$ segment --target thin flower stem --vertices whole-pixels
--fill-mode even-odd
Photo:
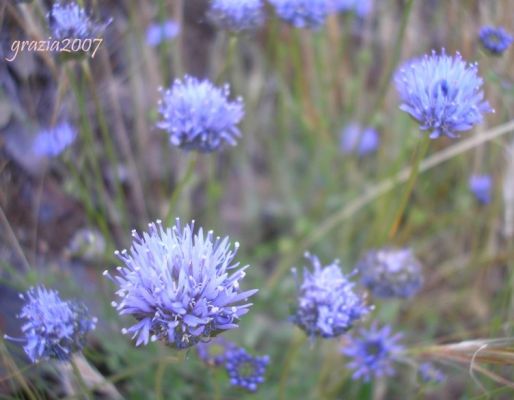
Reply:
[[[419,174],[419,169],[421,161],[426,155],[430,146],[431,140],[429,136],[425,136],[420,144],[411,168],[409,179],[408,179],[404,193],[400,201],[400,205],[394,218],[393,223],[388,232],[388,238],[391,239],[395,236],[401,223],[402,217],[406,209]]]
[[[292,365],[300,349],[303,345],[305,343],[306,337],[303,333],[299,333],[298,330],[295,330],[295,336],[291,342],[289,349],[286,356],[285,362],[284,362],[280,379],[279,390],[279,399],[282,400],[286,399],[286,394],[287,382]]]
[[[194,174],[195,169],[197,164],[198,158],[197,154],[191,154],[188,165],[186,171],[183,176],[177,184],[171,196],[168,208],[166,215],[165,220],[168,224],[173,224],[174,220],[174,215],[176,212],[176,206],[179,196],[183,191],[186,186]]]
[[[82,394],[88,399],[92,399],[91,394],[89,389],[84,379],[80,370],[77,365],[75,360],[73,356],[70,360],[70,364],[77,379],[79,386],[82,391]]]

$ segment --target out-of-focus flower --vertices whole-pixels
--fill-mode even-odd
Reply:
[[[264,21],[264,15],[263,4],[261,0],[212,0],[210,7],[210,15],[217,25],[227,30],[234,31],[254,30],[261,26]]]
[[[367,16],[371,13],[373,6],[373,0],[328,0],[329,4],[330,10],[341,12],[349,13],[353,13],[360,18],[363,18]]]
[[[194,233],[194,222],[182,227],[178,218],[174,228],[163,228],[160,221],[149,224],[149,230],[141,235],[133,230],[133,242],[129,251],[116,252],[117,256],[123,261],[124,265],[117,268],[117,275],[111,278],[119,287],[116,293],[120,299],[114,306],[121,315],[133,315],[139,322],[127,329],[123,329],[122,333],[131,334],[136,341],[136,346],[160,339],[176,349],[188,348],[207,338],[215,336],[224,331],[238,327],[237,323],[241,316],[247,313],[251,304],[245,302],[258,290],[240,291],[240,281],[244,278],[246,266],[239,269],[239,264],[233,261],[240,244],[235,243],[235,249],[231,251],[231,244],[228,238],[215,237],[211,230],[205,236],[202,228]],[[106,270],[105,275],[110,276]]]
[[[244,112],[243,100],[239,98],[232,102],[228,99],[230,92],[228,84],[221,88],[214,87],[208,80],[199,81],[195,78],[187,76],[182,80],[176,80],[170,89],[163,92],[159,105],[159,110],[161,117],[158,127],[167,131],[170,136],[170,141],[172,145],[189,150],[196,150],[202,152],[211,152],[219,150],[225,144],[236,145],[236,138],[242,136],[237,126],[243,118]]]
[[[54,157],[60,154],[75,141],[77,134],[75,129],[68,123],[64,122],[50,128],[40,131],[34,139],[32,146],[34,154],[39,156]]]
[[[257,390],[259,384],[263,383],[267,366],[270,360],[269,356],[253,356],[249,354],[242,348],[234,348],[226,352],[225,367],[229,376],[231,385],[235,386],[239,386],[253,392]]]
[[[72,39],[98,38],[102,35],[105,29],[112,21],[112,18],[105,22],[95,21],[77,2],[73,1],[65,3],[59,1],[54,3],[51,10],[48,15],[50,26],[53,36],[57,39],[71,38]]]
[[[327,0],[269,0],[274,7],[277,14],[281,19],[298,28],[316,29],[323,25],[328,13],[328,7]]]
[[[492,180],[491,175],[472,175],[469,179],[469,188],[479,202],[483,204],[488,204],[491,202]]]
[[[360,329],[358,335],[350,336],[341,351],[346,356],[352,359],[347,366],[354,371],[352,379],[357,380],[361,379],[365,381],[369,381],[373,378],[377,378],[394,375],[395,370],[393,366],[396,356],[405,349],[399,343],[402,334],[392,334],[390,326],[385,326],[379,329],[375,323],[368,329]]]
[[[483,26],[479,33],[479,38],[481,43],[483,47],[491,53],[495,55],[500,55],[504,53],[512,43],[514,40],[514,38],[502,27]]]
[[[68,361],[74,352],[81,351],[85,343],[85,335],[96,327],[96,318],[89,317],[87,309],[83,304],[72,301],[62,301],[56,291],[47,289],[41,286],[36,288],[32,288],[24,295],[19,296],[26,301],[18,317],[26,321],[21,328],[25,337],[20,339],[4,336],[10,340],[23,342],[25,352],[34,364],[42,359],[57,359],[63,361]]]
[[[419,290],[423,283],[422,268],[421,264],[410,249],[400,249],[386,248],[384,249],[368,251],[363,258],[357,263],[357,268],[361,276],[361,283],[371,291],[375,296],[383,298],[399,297],[400,298],[409,298],[415,295]]]
[[[150,47],[155,47],[166,41],[170,40],[174,38],[180,34],[180,26],[175,21],[171,20],[167,20],[161,23],[153,23],[149,25],[146,31],[146,42]]]
[[[345,127],[341,133],[340,140],[340,147],[343,154],[350,154],[355,152],[360,156],[365,156],[376,151],[380,143],[380,139],[377,131],[372,128],[363,129],[358,123],[351,123]]]
[[[433,52],[431,56],[426,55],[422,58],[411,61],[399,69],[395,77],[396,86],[402,102],[400,109],[408,113],[419,122],[421,130],[431,130],[430,138],[434,139],[444,135],[453,138],[458,136],[456,132],[469,130],[475,125],[482,122],[484,113],[494,111],[485,99],[481,88],[483,81],[477,74],[478,64],[467,64],[458,52],[454,57],[446,55],[444,48],[440,55]]]
[[[304,268],[303,282],[298,289],[298,303],[296,311],[291,320],[310,336],[318,336],[324,338],[331,338],[339,336],[348,331],[356,321],[360,319],[369,312],[370,308],[366,305],[363,297],[356,293],[354,288],[355,284],[349,280],[347,276],[343,275],[337,261],[323,267],[316,256],[307,254],[306,257],[311,261],[313,268],[312,272]]]
[[[213,366],[219,366],[225,363],[227,350],[228,351],[235,348],[236,346],[234,343],[227,340],[220,336],[219,336],[206,342],[199,342],[196,347],[197,352],[199,357],[202,361],[208,365]]]
[[[424,382],[429,382],[440,383],[444,382],[446,378],[444,373],[440,370],[433,366],[433,363],[426,362],[419,365],[418,370],[419,374],[421,378]]]

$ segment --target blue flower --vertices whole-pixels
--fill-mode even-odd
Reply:
[[[364,18],[371,13],[373,6],[373,0],[328,0],[330,5],[330,9],[336,11],[347,13],[353,13],[360,18]]]
[[[350,369],[354,370],[352,377],[353,380],[357,380],[362,379],[367,382],[373,378],[377,378],[394,375],[394,369],[393,364],[398,354],[405,349],[398,343],[403,335],[399,334],[392,335],[390,326],[385,326],[379,329],[375,323],[368,329],[360,329],[357,336],[352,336],[348,337],[348,341],[341,351],[345,356],[352,358],[348,365]]]
[[[69,123],[63,122],[51,128],[40,131],[32,143],[32,147],[34,154],[41,156],[54,157],[60,154],[75,141],[77,134],[74,128]]]
[[[484,112],[494,112],[484,97],[481,87],[483,81],[477,74],[478,64],[467,64],[458,52],[454,57],[447,56],[443,48],[442,54],[438,55],[434,52],[429,56],[409,62],[398,71],[395,77],[396,86],[402,102],[400,109],[406,112],[419,121],[421,130],[431,130],[430,137],[434,139],[444,135],[452,138],[457,137],[457,131],[465,131],[482,122]]]
[[[469,179],[469,188],[476,198],[481,204],[488,204],[491,202],[492,180],[491,175],[472,175]]]
[[[415,295],[420,289],[423,283],[422,269],[421,264],[410,249],[400,249],[387,248],[383,249],[370,251],[357,263],[357,268],[361,276],[361,283],[371,291],[375,296],[383,298],[399,297],[400,298],[409,298]]]
[[[197,344],[196,349],[199,357],[202,361],[208,365],[213,366],[219,366],[225,363],[227,351],[235,348],[236,346],[234,343],[227,340],[220,336],[219,336],[205,342],[201,341]]]
[[[24,349],[27,355],[33,363],[49,358],[65,361],[70,359],[72,353],[82,350],[85,343],[85,335],[96,327],[97,320],[88,316],[87,308],[83,304],[70,301],[62,301],[57,292],[41,287],[32,288],[24,295],[19,296],[26,301],[18,318],[26,320],[22,327],[22,331],[25,336],[22,340],[5,336],[9,340],[24,342]]]
[[[210,15],[217,24],[219,26],[228,30],[233,31],[253,30],[261,26],[264,21],[264,14],[262,0],[212,0],[210,7]]]
[[[372,128],[363,129],[356,123],[351,123],[345,127],[341,133],[340,140],[340,146],[343,154],[350,154],[355,152],[360,156],[365,156],[376,151],[379,145],[380,139],[377,131]]]
[[[112,18],[103,23],[93,20],[82,7],[72,0],[71,2],[65,4],[58,2],[54,3],[52,8],[48,15],[51,30],[53,35],[58,39],[70,38],[73,39],[98,38],[112,21]]]
[[[146,34],[146,42],[150,47],[155,47],[166,41],[174,38],[180,34],[180,27],[177,23],[172,20],[167,20],[161,23],[154,23],[150,25],[147,29]]]
[[[327,0],[269,0],[274,7],[277,14],[280,18],[297,28],[318,28],[323,25],[328,13],[328,9]]]
[[[117,256],[123,261],[124,265],[117,268],[117,276],[111,277],[106,270],[105,274],[120,287],[116,292],[120,300],[112,303],[121,315],[132,315],[139,321],[129,328],[121,331],[125,334],[131,334],[137,346],[156,340],[160,340],[177,349],[189,348],[199,342],[229,329],[237,328],[240,317],[247,313],[251,304],[244,302],[258,290],[240,291],[240,281],[244,278],[246,266],[239,269],[239,264],[233,261],[240,244],[235,243],[235,249],[231,251],[231,245],[228,238],[215,238],[211,230],[205,236],[202,228],[194,233],[194,222],[182,228],[179,219],[173,228],[163,228],[160,221],[149,224],[149,230],[141,235],[133,231],[133,242],[129,251],[116,252]]]
[[[269,356],[253,356],[249,354],[242,348],[234,348],[226,352],[225,367],[229,376],[231,385],[235,386],[239,386],[253,392],[257,390],[259,384],[263,383],[267,366],[270,360]]]
[[[440,370],[433,366],[433,363],[426,362],[419,365],[418,369],[421,379],[425,382],[429,382],[440,383],[444,382],[446,378],[444,373]]]
[[[481,28],[479,34],[479,38],[481,43],[486,50],[495,55],[500,55],[505,52],[514,40],[512,36],[502,27],[497,28],[490,26],[485,26]]]
[[[208,80],[200,81],[192,77],[187,76],[182,80],[176,80],[170,89],[165,91],[159,104],[159,110],[162,120],[158,123],[158,127],[167,131],[170,136],[170,141],[172,145],[189,150],[196,150],[202,152],[212,152],[220,149],[223,144],[236,145],[236,138],[242,136],[237,126],[243,118],[244,110],[242,99],[238,98],[233,102],[227,100],[230,92],[228,84],[221,88],[214,87]]]
[[[343,275],[337,261],[323,267],[316,256],[307,254],[306,256],[311,262],[313,266],[313,272],[305,269],[303,282],[298,289],[298,306],[292,321],[312,337],[317,336],[324,338],[331,338],[339,336],[349,330],[355,322],[368,313],[370,309],[365,303],[364,298],[356,293],[354,289],[355,284],[349,281],[347,276]]]

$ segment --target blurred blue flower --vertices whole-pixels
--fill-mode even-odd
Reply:
[[[415,295],[420,289],[423,283],[422,268],[421,264],[410,248],[400,249],[386,248],[384,249],[368,251],[363,258],[357,263],[357,268],[361,276],[361,283],[371,291],[375,297],[390,298],[394,297],[403,298],[409,298]]]
[[[492,180],[491,175],[472,175],[469,179],[469,188],[479,202],[483,204],[488,204],[491,202]]]
[[[268,0],[273,5],[278,16],[283,20],[298,28],[318,28],[323,25],[328,13],[328,7],[327,0]]]
[[[201,341],[197,344],[196,348],[199,358],[205,363],[212,366],[219,366],[225,363],[227,350],[228,351],[235,348],[236,346],[234,343],[227,340],[220,336],[211,339],[206,342]]]
[[[360,156],[365,156],[376,151],[380,143],[380,139],[377,131],[372,128],[363,129],[358,123],[351,123],[342,130],[340,138],[340,147],[343,154],[350,154],[355,152]]]
[[[74,128],[69,123],[65,122],[57,125],[51,128],[40,131],[34,139],[32,146],[33,153],[39,156],[55,157],[60,154],[75,141],[77,134]]]
[[[257,390],[259,384],[263,383],[267,365],[269,364],[270,360],[269,356],[253,356],[249,354],[242,348],[234,348],[226,352],[225,367],[229,376],[231,385],[235,386],[239,386],[253,392]]]
[[[324,338],[331,338],[339,336],[349,330],[355,322],[368,313],[370,309],[365,303],[364,298],[355,292],[354,288],[355,284],[349,281],[347,276],[343,275],[337,261],[323,267],[318,258],[307,253],[306,257],[312,262],[313,272],[305,268],[303,282],[298,289],[298,305],[292,321],[312,337],[317,336]]]
[[[392,335],[390,326],[385,326],[379,329],[375,323],[368,329],[361,328],[356,336],[349,336],[347,342],[340,352],[346,356],[353,359],[347,364],[350,369],[354,370],[352,377],[353,381],[361,379],[367,382],[373,378],[377,378],[394,375],[394,369],[393,364],[398,353],[400,353],[405,349],[398,343],[403,335],[399,334]]]
[[[24,350],[31,361],[35,363],[42,359],[56,359],[64,361],[69,360],[73,352],[81,351],[85,343],[85,335],[96,327],[96,318],[89,317],[87,309],[83,304],[70,301],[62,301],[57,292],[41,287],[32,288],[24,295],[19,296],[26,301],[18,317],[27,321],[22,325],[22,331],[25,336],[22,340],[5,336],[9,340],[24,342]]]
[[[242,136],[237,126],[243,118],[244,112],[244,106],[241,97],[232,102],[227,99],[230,93],[228,84],[221,88],[214,87],[208,80],[199,81],[195,78],[187,76],[182,80],[176,80],[170,89],[163,92],[162,98],[159,103],[159,110],[162,120],[158,123],[158,127],[167,131],[170,136],[170,141],[172,145],[189,150],[196,150],[202,152],[211,152],[219,150],[225,144],[236,145],[236,138]]]
[[[210,14],[217,25],[225,29],[232,31],[254,30],[261,26],[264,21],[264,15],[263,4],[261,0],[212,0],[210,7]]]
[[[239,269],[239,263],[232,262],[240,245],[235,243],[235,249],[231,251],[231,245],[228,238],[215,238],[211,230],[205,236],[202,228],[194,233],[194,222],[182,228],[179,219],[173,228],[163,228],[160,221],[149,224],[149,230],[141,235],[133,230],[133,242],[129,251],[116,252],[117,256],[123,261],[124,265],[117,268],[117,276],[113,277],[106,273],[119,287],[116,293],[120,299],[114,306],[121,315],[133,315],[139,322],[127,329],[121,331],[125,334],[131,334],[137,346],[156,340],[161,340],[178,349],[188,348],[209,337],[213,337],[226,330],[238,327],[237,323],[241,316],[247,313],[251,304],[245,302],[258,290],[240,291],[240,281],[244,278],[246,266]]]
[[[330,10],[348,13],[353,13],[360,18],[363,18],[367,16],[371,13],[373,6],[373,0],[328,0],[330,5]]]
[[[148,26],[146,33],[146,42],[150,47],[155,47],[166,41],[174,38],[180,34],[180,26],[175,21],[171,20],[167,20],[161,23],[154,23]]]
[[[51,10],[48,14],[49,21],[51,30],[56,39],[60,39],[69,38],[73,39],[98,38],[112,21],[112,18],[105,22],[99,22],[92,19],[85,10],[75,1],[65,3],[59,2],[54,3]]]
[[[479,33],[479,38],[481,43],[486,50],[495,55],[500,55],[505,52],[514,40],[512,36],[502,27],[483,26]]]
[[[425,382],[429,382],[440,383],[444,382],[446,378],[444,373],[440,370],[433,366],[433,363],[426,362],[419,365],[418,369],[421,379]]]
[[[478,64],[467,64],[458,52],[454,57],[446,55],[444,48],[440,56],[433,52],[431,56],[426,55],[422,58],[409,62],[397,72],[395,78],[396,86],[402,102],[400,109],[406,112],[419,121],[421,130],[431,130],[430,138],[434,139],[444,135],[452,138],[457,137],[457,131],[465,131],[482,122],[484,113],[493,112],[493,110],[485,99],[481,88],[483,81],[477,74]]]

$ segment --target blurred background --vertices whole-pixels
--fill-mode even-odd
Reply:
[[[457,359],[446,358],[443,350],[419,352],[440,367],[447,377],[443,384],[420,383],[412,366],[399,364],[395,378],[364,383],[352,381],[337,341],[309,341],[288,319],[296,300],[295,282],[289,269],[306,265],[304,251],[316,253],[325,264],[340,258],[344,272],[351,272],[359,258],[369,249],[391,246],[411,247],[423,264],[425,283],[421,293],[409,300],[376,301],[372,318],[404,334],[403,342],[416,354],[416,349],[477,339],[493,340],[512,337],[514,267],[514,144],[510,128],[488,140],[485,135],[512,122],[514,115],[514,51],[493,58],[480,47],[478,32],[484,24],[514,29],[514,2],[507,0],[376,0],[370,14],[333,13],[319,30],[296,29],[279,20],[268,3],[266,24],[256,31],[235,36],[217,28],[207,16],[208,0],[94,1],[85,3],[99,20],[113,19],[103,35],[104,41],[95,57],[65,61],[49,53],[20,52],[13,62],[4,61],[14,40],[49,38],[47,14],[53,2],[36,0],[29,3],[1,0],[0,15],[0,331],[19,337],[20,322],[15,318],[22,304],[17,294],[41,282],[85,303],[100,321],[83,354],[90,364],[127,399],[452,399],[513,398],[512,356],[478,360],[481,369],[470,372],[471,355]],[[253,394],[231,387],[223,371],[205,366],[193,350],[178,354],[156,343],[137,349],[120,331],[126,322],[112,309],[113,289],[101,272],[119,265],[112,252],[130,246],[132,229],[143,230],[156,218],[172,224],[176,216],[241,242],[237,260],[250,266],[245,287],[260,289],[250,313],[243,318],[239,329],[224,335],[255,353],[271,355],[265,383]],[[407,204],[399,210],[417,148],[424,135],[406,113],[401,112],[391,76],[403,61],[443,48],[450,54],[460,51],[465,60],[478,61],[486,97],[497,112],[487,115],[483,125],[455,140],[442,138],[432,142],[427,157],[433,163],[422,166]],[[157,129],[159,90],[186,74],[231,85],[231,97],[243,97],[246,111],[238,144],[219,153],[197,155],[172,147],[165,132]],[[40,399],[62,397],[62,376],[46,365],[29,365],[18,345],[0,339],[0,397]],[[30,144],[38,131],[65,118],[79,132],[75,143],[58,158],[33,155]],[[377,147],[365,153],[342,147],[341,132],[352,122],[377,131]],[[154,46],[147,35],[150,25],[171,19],[180,29]],[[490,201],[483,204],[469,188],[471,175],[491,175]],[[108,393],[98,393],[93,398],[110,398]]]

